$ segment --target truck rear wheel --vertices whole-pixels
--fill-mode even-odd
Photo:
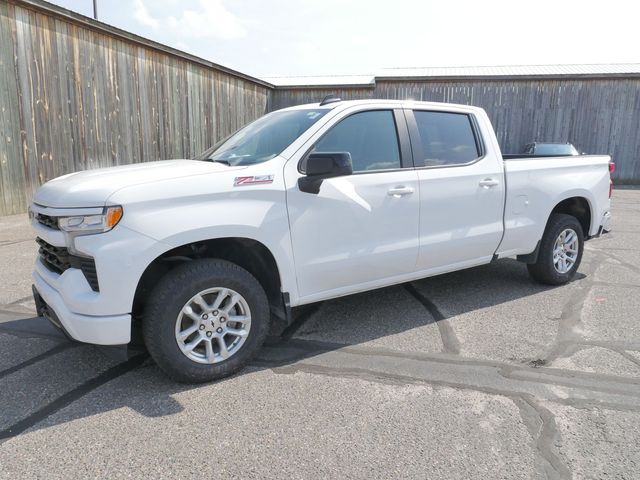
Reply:
[[[150,295],[143,319],[143,334],[145,343],[152,357],[164,372],[177,381],[187,383],[207,382],[233,374],[246,365],[260,348],[267,335],[270,318],[269,304],[262,286],[249,272],[228,261],[213,259],[202,259],[188,262],[171,271],[161,279]]]
[[[526,265],[530,274],[538,282],[551,285],[559,285],[567,283],[574,277],[580,264],[583,252],[584,238],[582,227],[580,223],[575,217],[565,214],[552,214],[548,222],[542,238],[536,263]]]

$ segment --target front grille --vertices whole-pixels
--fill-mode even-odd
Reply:
[[[64,247],[56,247],[38,237],[36,241],[40,247],[39,251],[40,257],[46,267],[53,272],[60,274],[71,267],[68,250]]]
[[[36,215],[36,219],[39,223],[52,229],[59,230],[58,221],[56,217],[54,217],[38,213]]]
[[[40,247],[39,252],[40,258],[47,269],[53,272],[60,274],[70,268],[76,268],[81,270],[93,291],[99,291],[99,286],[96,268],[94,259],[89,257],[77,256],[69,253],[67,247],[55,247],[44,240],[38,237],[36,241]]]

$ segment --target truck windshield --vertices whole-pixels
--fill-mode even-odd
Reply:
[[[281,153],[296,139],[330,110],[328,109],[304,109],[275,112],[268,114],[251,123],[221,142],[215,145],[201,155],[197,159],[221,162],[233,166],[244,166],[264,162],[273,158]]]

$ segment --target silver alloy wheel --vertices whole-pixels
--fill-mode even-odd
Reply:
[[[579,242],[577,233],[572,228],[567,228],[560,233],[555,243],[553,253],[553,261],[556,271],[562,274],[569,272],[573,267],[577,259],[579,251]]]
[[[249,333],[251,325],[251,313],[248,305],[244,297],[234,290],[222,287],[213,287],[200,292],[192,297],[183,307],[177,318],[175,328],[175,337],[178,345],[183,354],[195,362],[207,364],[217,363],[225,360],[237,353],[242,347]]]

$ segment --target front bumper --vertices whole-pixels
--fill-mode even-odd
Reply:
[[[40,257],[36,260],[32,277],[37,300],[42,304],[39,312],[51,320],[74,340],[101,345],[117,345],[131,342],[131,314],[134,297],[139,280],[148,265],[170,247],[120,225],[106,233],[78,236],[72,239],[63,232],[32,219],[32,226],[37,236],[53,248],[65,248],[80,256],[93,259],[95,280],[99,282],[99,288],[94,288],[84,271],[76,265],[65,268],[62,272],[49,268]],[[66,211],[33,205],[33,210],[37,213],[53,216],[63,216]]]
[[[129,343],[131,338],[131,318],[130,314],[105,316],[93,316],[74,313],[67,308],[60,294],[46,283],[37,271],[33,271],[33,293],[38,315],[43,316],[73,340],[88,343],[102,345],[119,345]]]

